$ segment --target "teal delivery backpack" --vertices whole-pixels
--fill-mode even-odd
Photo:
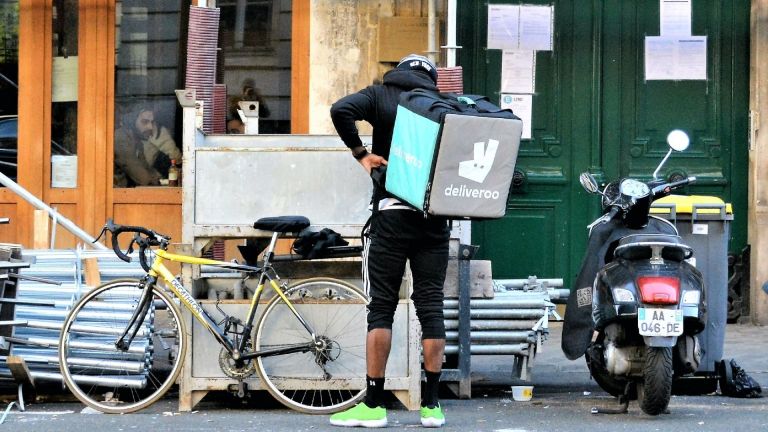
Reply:
[[[386,191],[428,215],[448,217],[454,219],[490,219],[504,216],[522,132],[522,121],[509,110],[502,110],[482,96],[458,95],[418,89],[401,94],[394,127],[385,185]]]

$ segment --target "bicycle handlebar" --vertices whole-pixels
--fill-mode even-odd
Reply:
[[[146,256],[146,250],[152,246],[167,246],[170,238],[144,227],[138,226],[123,225],[115,224],[111,218],[106,223],[101,232],[94,242],[98,241],[108,230],[111,234],[111,243],[112,249],[118,258],[126,262],[131,262],[131,257],[127,255],[132,253],[134,245],[139,245],[139,258],[142,268],[146,271],[150,271],[150,266]],[[135,233],[125,253],[121,250],[118,239],[119,235],[126,232]]]

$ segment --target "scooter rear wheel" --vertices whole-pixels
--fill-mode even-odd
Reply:
[[[673,372],[672,353],[672,348],[668,347],[646,347],[646,354],[645,365],[643,373],[643,382],[638,388],[640,406],[643,412],[650,415],[657,415],[662,413],[667,409],[671,396]]]

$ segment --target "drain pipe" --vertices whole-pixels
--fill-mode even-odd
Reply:
[[[437,44],[435,40],[437,32],[436,0],[428,0],[428,35],[427,56],[435,65],[437,62]]]
[[[447,10],[446,41],[447,44],[441,48],[446,49],[446,67],[452,67],[456,66],[456,50],[463,47],[457,45],[456,37],[457,23],[456,25],[457,7],[457,0],[448,0]]]
[[[95,239],[90,235],[68,219],[46,204],[24,188],[2,173],[0,173],[0,183],[27,201],[38,209],[46,211],[50,217],[62,225],[66,229],[92,247],[96,249],[105,250],[109,249],[101,243],[93,243]]]

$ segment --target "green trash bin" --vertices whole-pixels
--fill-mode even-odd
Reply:
[[[722,360],[725,329],[727,321],[728,271],[728,244],[730,236],[730,223],[733,219],[731,204],[724,203],[720,198],[707,196],[687,196],[671,195],[655,201],[651,210],[653,215],[662,217],[675,224],[683,241],[694,249],[693,263],[702,274],[704,281],[705,298],[707,303],[707,326],[698,336],[702,351],[701,362],[697,374],[715,375],[715,362]]]

